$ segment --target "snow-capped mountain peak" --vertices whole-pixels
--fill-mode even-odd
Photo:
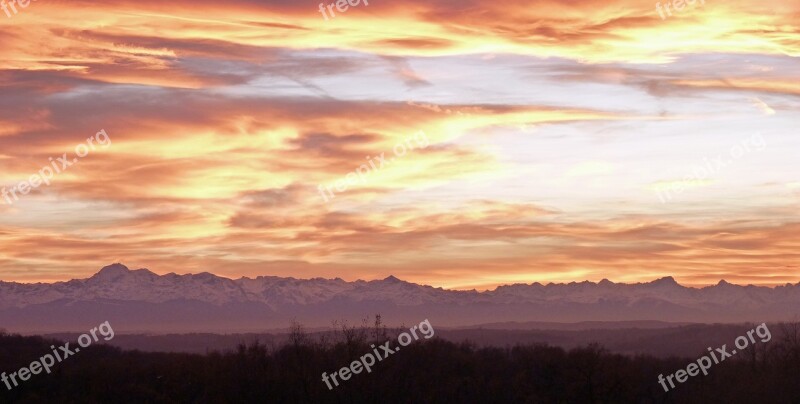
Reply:
[[[544,285],[539,283],[506,285],[482,292],[449,290],[408,282],[391,275],[383,279],[369,281],[315,278],[301,279],[270,276],[230,279],[207,272],[181,275],[173,273],[158,275],[146,269],[132,270],[118,263],[105,267],[89,278],[53,283],[24,284],[0,281],[0,321],[6,316],[21,318],[23,311],[47,313],[63,305],[89,304],[94,306],[108,304],[110,314],[121,310],[132,315],[148,307],[147,311],[162,310],[154,307],[169,307],[176,313],[195,312],[201,317],[217,310],[225,312],[222,319],[264,315],[290,316],[294,313],[325,313],[326,318],[335,318],[341,312],[373,313],[381,311],[389,313],[446,313],[445,321],[475,319],[521,321],[580,321],[606,319],[664,320],[683,321],[742,319],[761,321],[800,314],[800,284],[775,287],[741,286],[722,281],[715,285],[699,288],[683,287],[672,277],[664,277],[650,282],[633,284],[617,283],[604,279],[598,283],[587,281]]]

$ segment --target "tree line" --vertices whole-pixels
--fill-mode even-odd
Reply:
[[[242,344],[232,351],[193,354],[126,351],[106,345],[93,345],[56,367],[51,374],[38,374],[10,391],[0,383],[0,402],[27,403],[55,402],[74,403],[485,403],[800,403],[800,385],[796,381],[800,368],[800,326],[796,324],[779,324],[771,342],[756,344],[736,357],[714,367],[708,376],[696,377],[666,394],[657,381],[658,374],[671,374],[697,358],[658,358],[614,354],[595,344],[570,350],[539,344],[508,347],[480,347],[467,341],[456,343],[434,338],[415,342],[373,367],[372,372],[355,375],[331,391],[320,378],[323,372],[333,372],[373,350],[373,346],[393,339],[401,329],[391,330],[382,325],[379,315],[374,324],[349,325],[339,322],[335,333],[308,334],[299,323],[292,327],[288,342],[279,346],[259,343]],[[11,372],[28,365],[61,341],[2,333],[0,337],[0,371]]]

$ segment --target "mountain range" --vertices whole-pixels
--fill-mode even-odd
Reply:
[[[62,282],[29,284],[0,281],[0,327],[16,332],[46,332],[79,331],[109,320],[118,332],[249,332],[284,328],[296,321],[308,327],[329,327],[333,320],[345,320],[356,324],[379,313],[390,325],[411,324],[426,319],[439,326],[467,326],[486,323],[538,321],[561,322],[602,321],[743,322],[796,320],[800,315],[800,283],[771,287],[733,285],[722,280],[716,285],[700,288],[685,287],[668,277],[645,283],[627,284],[603,280],[597,283],[587,281],[562,284],[513,284],[482,292],[449,290],[407,282],[391,276],[381,280],[348,282],[341,279],[300,279],[269,276],[231,279],[207,273],[179,275],[174,273],[159,275],[145,269],[130,270],[120,263],[105,267],[89,278]]]

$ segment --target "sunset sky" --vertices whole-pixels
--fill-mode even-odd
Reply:
[[[686,285],[712,285],[720,281],[772,285],[800,281],[800,132],[800,2],[771,0],[705,0],[661,20],[652,1],[579,0],[547,2],[477,0],[453,1],[368,0],[326,21],[314,1],[36,1],[9,18],[0,10],[0,187],[13,188],[102,129],[112,140],[11,204],[0,198],[0,281],[55,281],[87,277],[114,261],[162,274],[209,272],[228,277],[268,275],[373,280],[389,276],[445,288],[485,289],[508,283],[591,281],[639,282],[669,276]],[[422,131],[430,143],[400,156],[326,202],[317,186],[330,186],[381,153],[394,158],[393,147]],[[661,200],[658,191],[675,188],[670,200]],[[702,178],[686,179],[708,165]]]

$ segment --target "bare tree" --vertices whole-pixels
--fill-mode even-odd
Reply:
[[[387,329],[385,325],[383,324],[381,315],[376,313],[373,331],[373,340],[375,344],[381,343],[388,339]]]
[[[309,339],[304,327],[300,323],[293,319],[290,329],[289,338],[291,344],[295,347],[303,346],[308,344]]]

